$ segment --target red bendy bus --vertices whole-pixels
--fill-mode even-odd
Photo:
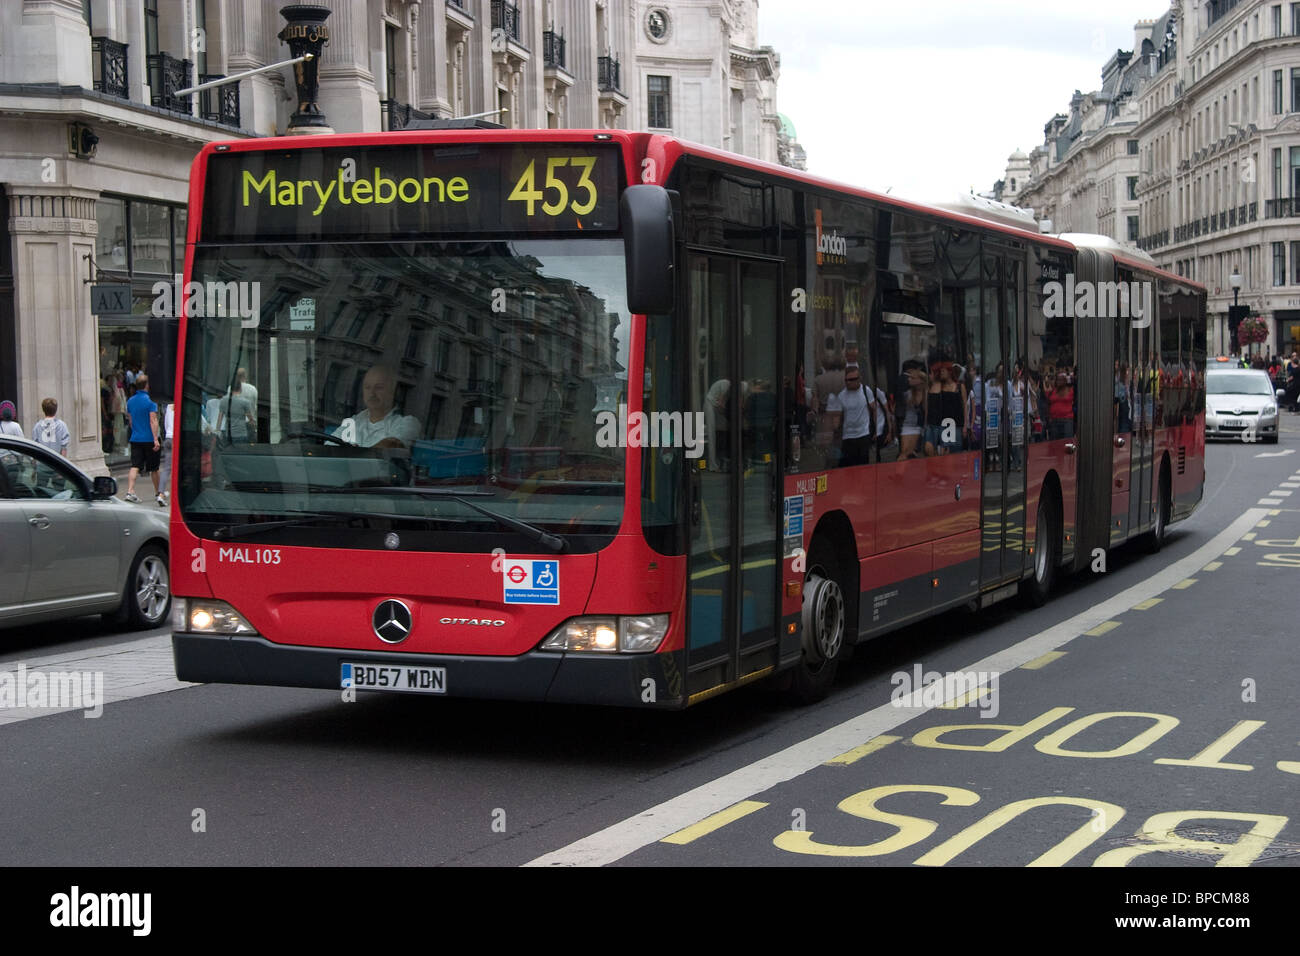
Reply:
[[[1040,604],[1058,575],[1084,569],[1104,550],[1141,535],[1154,547],[1203,495],[1205,291],[1112,242],[1040,236],[1025,215],[984,204],[925,207],[655,134],[460,127],[245,141],[205,146],[193,165],[180,354],[172,547],[177,677],[187,681],[410,691],[457,696],[677,708],[771,675],[802,701],[824,696],[851,645],[952,607],[987,605],[1022,592]]]

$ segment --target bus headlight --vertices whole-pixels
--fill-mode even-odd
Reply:
[[[183,616],[173,623],[177,630],[196,633],[228,635],[241,634],[256,634],[255,629],[230,605],[222,601],[195,599],[185,599]]]
[[[653,652],[662,642],[668,629],[669,615],[664,614],[632,616],[589,616],[570,619],[555,630],[540,645],[541,650],[566,652],[643,653]]]

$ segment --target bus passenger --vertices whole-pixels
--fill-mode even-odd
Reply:
[[[421,425],[417,417],[398,414],[394,406],[396,375],[392,369],[384,365],[376,365],[366,373],[362,385],[365,408],[340,423],[337,434],[341,439],[363,447],[409,449],[421,432]]]

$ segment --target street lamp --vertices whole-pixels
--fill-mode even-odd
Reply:
[[[1235,344],[1236,334],[1241,318],[1238,303],[1240,289],[1242,285],[1242,278],[1238,268],[1235,264],[1233,270],[1229,277],[1229,284],[1233,290],[1234,300],[1229,317],[1230,335],[1232,340],[1229,344]]]

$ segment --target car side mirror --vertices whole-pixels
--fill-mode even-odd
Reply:
[[[1285,398],[1286,394],[1286,390],[1280,388],[1276,390],[1275,397],[1280,400]]]
[[[108,476],[97,476],[93,478],[92,498],[98,500],[111,498],[117,493],[117,483],[115,479]]]

